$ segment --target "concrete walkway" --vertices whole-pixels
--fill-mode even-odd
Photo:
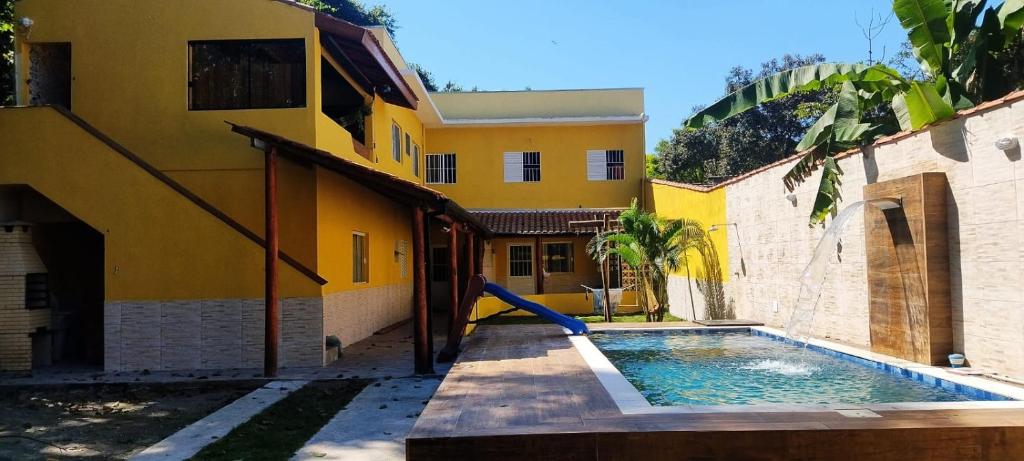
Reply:
[[[323,460],[370,461],[405,460],[405,438],[412,428],[419,415],[441,382],[441,377],[419,378],[409,378],[380,380],[366,388],[347,407],[341,411],[298,451],[292,460]]]
[[[188,460],[206,446],[223,437],[235,428],[307,383],[309,381],[273,381],[197,421],[130,458],[134,461],[173,460]]]

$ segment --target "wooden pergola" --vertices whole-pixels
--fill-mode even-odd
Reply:
[[[490,230],[464,209],[443,194],[416,183],[336,156],[332,154],[259,129],[227,122],[233,131],[251,139],[252,145],[265,153],[266,244],[266,324],[265,375],[274,376],[277,371],[277,348],[280,332],[278,321],[277,264],[278,257],[277,186],[277,157],[282,156],[299,164],[334,172],[390,199],[407,206],[411,209],[414,297],[412,305],[412,316],[414,328],[414,354],[415,372],[419,374],[433,374],[432,320],[429,305],[428,254],[430,221],[438,220],[448,228],[450,276],[450,315],[448,321],[449,336],[463,334],[464,325],[459,329],[459,300],[471,275],[480,274],[482,267],[482,241],[491,237]],[[466,249],[465,271],[459,271],[459,234]]]

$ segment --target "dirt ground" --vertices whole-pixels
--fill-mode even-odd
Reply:
[[[240,381],[200,382],[157,384],[109,384],[22,386],[0,387],[0,460],[69,459],[124,459],[159,441],[180,429],[261,386],[264,382],[256,380]]]

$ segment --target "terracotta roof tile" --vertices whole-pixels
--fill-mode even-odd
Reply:
[[[611,220],[616,220],[622,209],[610,209],[578,208],[576,209],[515,209],[493,210],[469,210],[469,213],[497,235],[556,235],[579,234],[594,234],[593,230],[570,228],[570,221],[584,221],[602,219],[604,214],[608,214]]]

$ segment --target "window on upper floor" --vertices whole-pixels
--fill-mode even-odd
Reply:
[[[570,273],[574,271],[573,246],[571,242],[557,242],[555,243],[545,243],[543,256],[545,271],[549,273]]]
[[[71,60],[72,56],[71,43],[40,43],[29,45],[29,70],[28,89],[29,105],[56,105],[71,109],[72,76]]]
[[[413,172],[416,177],[420,177],[420,148],[418,144],[413,144],[412,162],[412,166]]]
[[[410,134],[407,131],[404,136],[404,142],[405,152],[406,156],[411,156],[411,150],[412,142]]]
[[[306,85],[305,44],[303,39],[283,39],[279,40],[230,40],[189,42],[189,110],[219,110],[305,107]]]
[[[402,162],[402,132],[401,128],[397,123],[393,122],[392,127],[392,149],[393,159],[397,162]]]
[[[504,182],[539,182],[541,178],[540,152],[508,152],[504,154]]]
[[[352,283],[367,283],[369,280],[369,255],[368,238],[367,234],[360,232],[353,232],[352,237],[353,273]]]
[[[587,177],[589,181],[624,180],[624,154],[623,150],[587,150]]]
[[[424,158],[425,162],[426,183],[431,184],[452,184],[456,183],[456,154],[452,153],[443,153],[439,154],[426,154]]]

